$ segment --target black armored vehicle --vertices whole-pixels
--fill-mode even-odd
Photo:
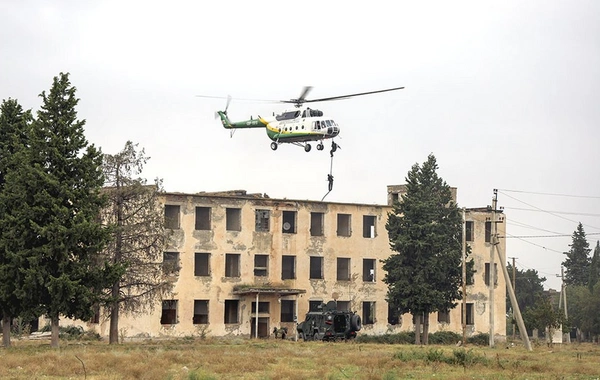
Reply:
[[[336,340],[348,340],[356,337],[356,333],[361,329],[361,317],[354,312],[337,310],[337,305],[335,301],[331,301],[326,304],[322,304],[317,311],[310,311],[307,313],[304,321],[298,324],[297,329],[300,337],[306,341],[311,340],[335,341]]]

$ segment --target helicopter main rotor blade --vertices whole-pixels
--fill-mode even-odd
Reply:
[[[337,96],[323,98],[306,100],[301,101],[307,103],[315,102],[319,102],[337,100],[345,99],[353,97],[366,95],[386,92],[399,90],[405,87],[397,87],[395,88],[379,90],[352,94]],[[282,101],[288,103],[299,103],[298,100]]]

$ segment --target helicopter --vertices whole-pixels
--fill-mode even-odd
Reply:
[[[249,120],[232,122],[229,118],[227,113],[231,97],[227,98],[225,110],[216,112],[216,117],[219,117],[224,128],[233,131],[239,129],[265,128],[268,136],[272,141],[270,145],[271,149],[275,151],[282,143],[289,143],[303,147],[306,152],[311,151],[311,142],[317,142],[316,149],[324,150],[323,140],[336,138],[340,132],[340,127],[331,117],[326,117],[322,111],[305,106],[305,103],[311,103],[345,99],[353,97],[367,95],[404,89],[404,87],[398,87],[359,93],[315,99],[306,99],[308,93],[312,90],[312,86],[305,86],[298,98],[278,101],[280,103],[293,104],[295,108],[289,109],[271,117],[261,117],[255,118],[251,116]],[[200,97],[217,98],[217,97],[197,95]],[[332,149],[335,150],[336,145],[332,142]]]

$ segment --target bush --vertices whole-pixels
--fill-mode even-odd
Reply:
[[[392,344],[414,344],[415,336],[414,332],[403,332],[396,334],[372,335],[358,335],[355,342],[364,343]]]
[[[484,346],[489,344],[489,334],[485,333],[479,333],[473,336],[472,336],[467,339],[467,343],[474,344],[480,346]]]
[[[429,344],[449,345],[453,345],[462,340],[462,336],[457,333],[449,331],[439,331],[435,333],[429,334]]]

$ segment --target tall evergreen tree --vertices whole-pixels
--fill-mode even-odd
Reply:
[[[84,135],[84,121],[78,120],[75,108],[80,100],[75,97],[76,89],[70,82],[68,74],[61,74],[54,78],[49,94],[42,92],[40,96],[43,102],[33,126],[31,157],[32,165],[23,185],[23,194],[15,194],[24,221],[22,235],[25,244],[24,249],[30,253],[30,266],[25,272],[26,291],[28,296],[37,301],[43,313],[50,318],[52,329],[51,346],[58,347],[58,325],[60,316],[82,319],[91,318],[93,304],[97,302],[111,270],[109,265],[98,264],[98,254],[104,247],[109,237],[107,231],[100,222],[100,211],[106,201],[101,193],[103,182],[101,151],[88,143]]]
[[[438,166],[434,156],[430,154],[421,167],[416,163],[408,173],[406,180],[406,192],[388,215],[387,229],[392,250],[396,252],[383,261],[386,274],[383,280],[388,286],[387,300],[400,313],[411,313],[416,318],[416,344],[420,343],[420,318],[424,315],[423,342],[427,344],[429,314],[438,311],[448,311],[457,305],[456,301],[461,299],[462,269],[462,219],[461,212],[452,198],[451,189],[437,173]]]
[[[10,347],[10,329],[11,319],[24,313],[24,304],[18,299],[19,288],[22,284],[20,268],[26,264],[21,259],[19,250],[15,250],[15,240],[19,238],[15,233],[14,225],[11,223],[10,216],[12,205],[9,200],[7,188],[11,188],[14,179],[18,177],[18,173],[22,165],[26,165],[26,151],[28,144],[29,130],[32,118],[30,111],[24,111],[19,103],[13,99],[3,100],[0,109],[0,240],[0,315],[2,315],[3,335],[3,347]]]
[[[584,229],[581,223],[579,223],[572,236],[572,244],[570,244],[570,250],[564,253],[568,256],[562,263],[566,269],[565,278],[565,283],[568,285],[581,285],[586,286],[588,283],[590,275],[590,267],[591,261],[589,255],[591,250],[587,241]]]
[[[590,266],[590,274],[588,284],[591,293],[593,289],[600,279],[600,241],[597,241],[597,244],[594,250]]]
[[[515,294],[519,308],[523,312],[527,309],[534,306],[537,299],[542,296],[544,291],[543,284],[547,279],[544,277],[540,277],[536,269],[521,270],[515,267]],[[507,293],[506,300],[506,310],[511,309],[511,301]],[[510,262],[507,266],[507,270],[512,279],[513,268]]]
[[[164,211],[159,206],[159,199],[162,189],[162,182],[157,179],[153,185],[147,185],[146,180],[139,177],[149,157],[145,156],[144,150],[136,151],[137,144],[128,141],[122,151],[114,155],[105,155],[103,167],[106,180],[105,190],[109,197],[109,203],[102,218],[113,226],[112,234],[113,238],[105,251],[106,258],[115,265],[121,265],[124,269],[123,274],[114,280],[106,304],[110,318],[109,343],[118,343],[118,323],[120,313],[133,314],[145,312],[155,304],[157,299],[170,290],[172,284],[167,276],[163,275],[162,258],[167,236],[164,226]]]

